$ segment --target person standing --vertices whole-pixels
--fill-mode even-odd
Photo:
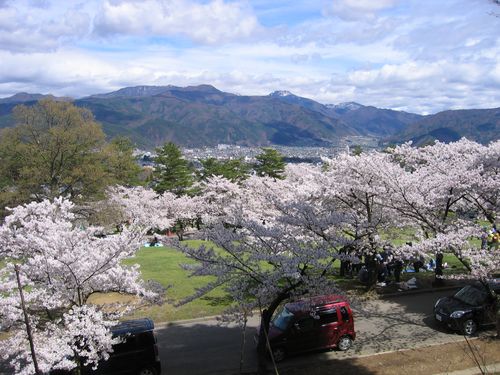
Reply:
[[[436,254],[435,278],[433,285],[436,286],[441,286],[444,284],[443,275],[443,254],[440,252]]]

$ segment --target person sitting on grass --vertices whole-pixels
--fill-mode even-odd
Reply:
[[[156,234],[153,238],[154,239],[150,242],[150,246],[153,247],[157,246],[159,243],[159,241],[157,237],[156,238]]]

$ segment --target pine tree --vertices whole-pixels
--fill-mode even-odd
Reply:
[[[183,156],[181,151],[178,146],[171,142],[168,142],[163,147],[156,149],[157,155],[155,159],[156,166],[153,177],[154,185],[154,190],[158,193],[162,193],[168,191],[180,196],[188,193],[190,188],[193,184],[193,180],[192,171],[187,160]]]
[[[275,179],[284,179],[285,161],[284,163],[283,155],[276,150],[272,148],[263,148],[262,153],[256,156],[257,162],[255,169],[259,176],[266,176],[271,177]]]
[[[244,162],[242,158],[225,160],[218,160],[214,158],[209,158],[201,161],[203,169],[199,174],[199,180],[205,180],[213,176],[221,176],[233,182],[241,182],[249,177],[249,166]]]

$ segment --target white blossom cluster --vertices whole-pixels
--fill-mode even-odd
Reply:
[[[107,357],[115,340],[111,336],[109,329],[119,316],[119,312],[110,314],[87,304],[89,297],[96,292],[115,292],[135,294],[141,297],[154,298],[156,293],[149,291],[140,279],[138,266],[124,266],[121,261],[135,254],[142,242],[142,231],[131,226],[123,228],[123,232],[103,237],[101,228],[88,226],[75,225],[74,205],[66,199],[60,198],[50,202],[32,203],[14,208],[0,228],[0,245],[6,265],[0,269],[0,322],[2,329],[10,331],[10,337],[0,345],[0,355],[9,361],[20,374],[33,374],[33,365],[28,344],[15,269],[18,268],[20,281],[33,332],[33,338],[40,370],[46,372],[50,369],[72,369],[80,362],[84,365],[96,365],[99,360]]]
[[[409,143],[384,152],[373,152],[356,155],[342,154],[333,159],[325,159],[323,168],[307,165],[288,165],[285,179],[277,181],[253,176],[239,184],[232,183],[220,177],[211,178],[204,186],[200,208],[207,231],[206,236],[218,247],[194,249],[178,246],[190,257],[199,262],[188,267],[196,275],[211,275],[217,277],[215,281],[198,290],[193,299],[219,286],[224,284],[241,308],[230,312],[241,321],[241,311],[272,307],[282,298],[313,292],[327,292],[335,289],[324,276],[332,272],[332,263],[337,259],[358,262],[361,255],[372,255],[391,243],[390,232],[410,232],[411,244],[392,246],[393,256],[406,260],[422,257],[434,258],[437,253],[453,253],[469,269],[467,277],[486,278],[498,269],[499,255],[497,248],[481,250],[477,244],[485,221],[491,227],[499,214],[500,142],[484,146],[464,139],[458,142],[414,148]]]
[[[277,180],[253,176],[237,184],[215,175],[199,186],[200,195],[177,197],[169,193],[158,195],[149,189],[116,187],[110,190],[110,202],[120,207],[126,222],[121,232],[103,237],[101,228],[76,225],[72,203],[64,199],[29,204],[15,208],[0,228],[0,255],[7,263],[0,271],[0,316],[2,327],[16,332],[0,350],[3,357],[9,358],[20,374],[33,372],[24,330],[13,330],[24,325],[14,269],[17,264],[34,330],[35,343],[40,353],[40,368],[73,368],[77,360],[92,366],[107,356],[113,342],[108,329],[113,319],[86,303],[92,293],[114,291],[152,298],[158,295],[140,281],[138,266],[124,267],[120,261],[135,254],[149,228],[165,229],[181,222],[201,225],[203,236],[212,242],[195,249],[178,243],[177,247],[196,263],[183,266],[195,276],[213,276],[212,282],[197,290],[191,298],[197,298],[220,286],[224,287],[235,301],[226,318],[244,323],[247,316],[256,310],[263,311],[264,325],[269,323],[270,314],[287,299],[309,295],[340,292],[331,277],[335,261],[359,263],[361,256],[370,257],[392,242],[392,236],[408,236],[411,243],[392,247],[393,255],[404,260],[434,256],[438,253],[452,253],[466,266],[469,277],[485,279],[500,268],[498,246],[478,246],[485,226],[493,227],[500,211],[500,141],[484,146],[464,139],[455,143],[414,148],[406,144],[384,152],[373,152],[356,155],[342,154],[333,159],[325,159],[322,167],[307,165],[287,165],[285,180]]]

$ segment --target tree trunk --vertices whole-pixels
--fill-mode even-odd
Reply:
[[[240,366],[239,370],[240,374],[242,373],[244,364],[244,352],[246,340],[246,333],[247,321],[248,321],[246,312],[245,311],[244,322],[241,333],[242,335],[241,339],[240,358]]]
[[[368,276],[367,291],[368,291],[372,290],[375,285],[377,281],[377,264],[376,260],[375,255],[365,255],[365,263],[368,274]]]
[[[18,288],[20,293],[21,305],[23,311],[27,334],[31,352],[31,355],[36,375],[40,375],[42,374],[38,366],[38,364],[35,350],[31,327],[30,323],[29,318],[25,304],[24,296],[22,286],[20,280],[19,269],[19,265],[15,265],[15,270]]]
[[[183,237],[185,230],[186,226],[182,220],[177,220],[177,221],[174,227],[174,230],[177,236],[179,241],[183,241]]]
[[[499,339],[500,341],[500,309],[498,305],[497,307],[497,339]]]
[[[345,277],[347,272],[346,272],[348,268],[348,262],[346,261],[341,261],[340,269],[339,274],[339,276],[344,277]]]
[[[268,348],[268,338],[270,323],[272,317],[278,306],[290,296],[289,291],[280,293],[262,312],[261,317],[261,322],[259,332],[259,339],[257,344],[258,360],[258,375],[264,375],[267,373],[266,358],[266,352]]]
[[[496,294],[490,287],[488,282],[486,280],[482,279],[480,281],[489,293],[494,300],[495,298],[494,313],[496,313],[496,323],[497,335],[497,339],[500,339],[500,295]]]
[[[496,301],[496,307],[495,305],[496,311],[496,320],[497,336],[497,340],[500,340],[500,295],[496,294],[495,293]]]

